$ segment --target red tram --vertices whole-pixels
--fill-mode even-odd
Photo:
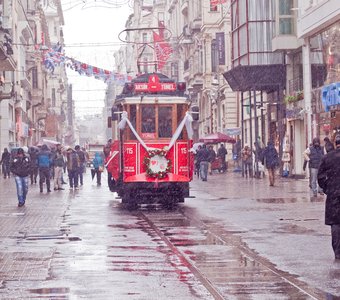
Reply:
[[[159,73],[142,74],[125,85],[122,94],[117,97],[112,112],[112,128],[117,127],[117,139],[112,142],[111,152],[106,161],[107,170],[113,177],[111,191],[116,191],[121,198],[123,203],[135,205],[149,203],[175,204],[179,202],[184,202],[184,198],[189,196],[189,184],[193,176],[193,156],[190,150],[192,146],[192,121],[198,119],[198,107],[191,107],[191,103],[185,95],[186,86],[183,82],[178,83]]]

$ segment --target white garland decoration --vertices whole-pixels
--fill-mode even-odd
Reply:
[[[192,123],[193,119],[189,112],[188,113],[187,111],[185,116],[177,128],[175,132],[170,141],[169,145],[164,147],[165,150],[168,151],[171,149],[179,137],[185,125],[188,135],[189,139],[192,139],[193,135]],[[142,139],[138,134],[131,123],[128,118],[128,115],[126,111],[122,111],[122,118],[118,125],[119,129],[124,130],[127,123],[133,133],[142,146],[148,151],[153,149],[146,146],[145,142]]]

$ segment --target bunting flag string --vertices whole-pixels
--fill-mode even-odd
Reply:
[[[131,76],[126,75],[99,68],[79,61],[69,57],[65,56],[65,55],[60,44],[58,43],[50,49],[43,50],[43,59],[45,67],[51,74],[53,74],[56,66],[60,66],[64,65],[69,68],[77,72],[81,75],[85,75],[89,77],[93,77],[106,83],[113,82],[119,85],[124,85],[127,81],[131,81]]]

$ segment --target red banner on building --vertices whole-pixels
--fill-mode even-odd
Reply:
[[[158,70],[162,70],[162,69],[172,54],[173,52],[173,50],[169,43],[165,42],[161,35],[156,33],[157,32],[153,32],[154,46],[155,51],[158,64]]]
[[[228,1],[226,0],[212,0],[210,1],[211,5],[212,6],[213,6],[226,3]]]

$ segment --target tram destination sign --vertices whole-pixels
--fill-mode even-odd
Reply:
[[[176,83],[172,82],[161,82],[159,81],[159,77],[155,75],[151,75],[153,76],[150,76],[148,82],[138,83],[140,82],[135,82],[134,85],[134,91],[137,92],[172,92],[176,91],[177,87],[176,88]]]

